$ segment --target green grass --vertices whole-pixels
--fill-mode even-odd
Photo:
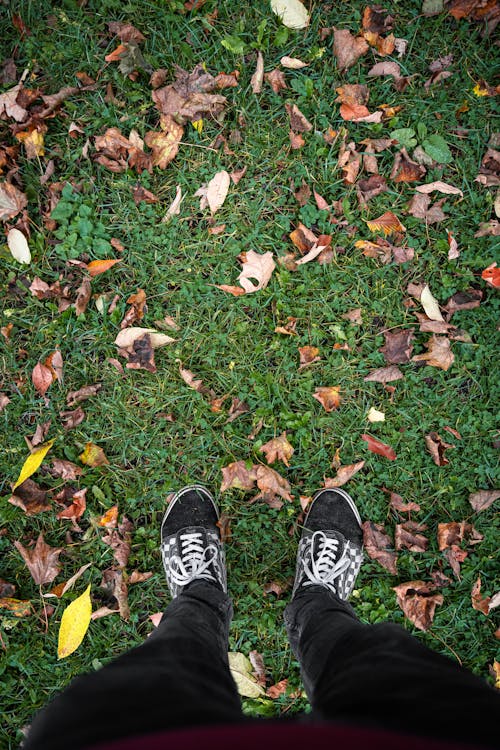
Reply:
[[[195,480],[218,492],[222,467],[235,460],[263,461],[259,446],[285,429],[295,449],[290,468],[274,466],[291,481],[295,501],[276,511],[233,490],[219,498],[221,509],[232,517],[232,539],[227,548],[230,590],[235,606],[230,649],[263,652],[270,684],[288,676],[291,694],[300,686],[299,670],[286,641],[281,615],[287,600],[263,595],[264,583],[293,576],[297,536],[287,532],[300,511],[299,498],[321,487],[338,447],[344,464],[366,459],[365,469],[348,485],[364,518],[395,527],[382,486],[422,504],[418,519],[429,525],[430,549],[424,553],[400,552],[397,579],[369,560],[364,564],[353,601],[363,622],[396,621],[430,646],[485,677],[495,656],[495,613],[486,618],[471,607],[470,590],[479,574],[485,594],[496,591],[494,555],[499,545],[494,508],[474,516],[467,500],[469,492],[495,487],[495,370],[496,292],[481,281],[480,272],[494,260],[494,237],[473,238],[480,222],[492,218],[494,192],[473,182],[498,114],[493,97],[476,98],[472,87],[481,77],[493,83],[494,44],[480,37],[481,27],[446,17],[422,18],[418,2],[394,3],[395,35],[408,39],[408,53],[399,61],[403,74],[415,76],[403,94],[395,92],[390,79],[366,77],[375,59],[371,52],[343,75],[336,70],[330,37],[320,44],[318,28],[332,25],[358,31],[364,3],[315,4],[308,31],[285,33],[264,0],[243,6],[224,0],[208,0],[201,11],[184,14],[182,2],[91,0],[81,9],[71,0],[58,4],[25,1],[12,3],[32,33],[21,42],[3,7],[2,59],[17,51],[17,70],[30,69],[33,85],[49,93],[75,83],[78,70],[98,77],[99,85],[66,101],[62,113],[48,122],[45,159],[29,161],[20,153],[20,172],[30,204],[32,265],[20,268],[5,252],[0,260],[4,284],[2,325],[14,323],[10,342],[1,341],[2,390],[12,401],[0,415],[2,439],[0,458],[0,576],[17,585],[16,597],[32,600],[34,615],[21,620],[1,616],[2,656],[0,667],[4,707],[0,746],[16,747],[32,714],[77,674],[95,668],[143,640],[152,627],[148,617],[168,602],[158,548],[159,525],[168,491]],[[84,140],[67,137],[69,123],[76,120],[90,140],[114,125],[127,134],[134,126],[142,136],[158,122],[146,73],[132,83],[103,59],[116,45],[105,27],[109,20],[130,20],[148,36],[142,51],[153,68],[205,64],[211,73],[240,69],[240,87],[224,91],[229,103],[223,125],[206,121],[201,137],[187,125],[179,156],[162,172],[113,174],[80,155]],[[446,222],[428,227],[404,213],[414,188],[388,180],[390,188],[360,212],[354,188],[344,186],[337,164],[339,141],[330,148],[321,137],[327,127],[346,127],[350,138],[387,137],[392,130],[419,125],[446,138],[454,156],[450,165],[429,169],[424,181],[442,179],[463,189],[464,200],[448,197]],[[429,335],[418,332],[412,310],[404,306],[407,284],[424,280],[441,302],[473,284],[485,291],[481,307],[456,314],[453,321],[471,335],[472,344],[453,342],[455,361],[449,372],[407,364],[392,400],[382,386],[362,380],[371,369],[383,366],[383,329],[415,326],[415,353],[422,352]],[[56,509],[30,518],[6,501],[27,452],[24,437],[51,418],[50,438],[57,438],[51,455],[76,461],[87,440],[102,446],[110,466],[85,469],[78,486],[88,488],[88,508],[69,546],[64,538],[70,523],[56,520]],[[83,647],[65,661],[56,661],[57,628],[64,608],[91,581],[95,593],[112,558],[91,521],[115,503],[135,523],[129,568],[155,571],[150,581],[130,587],[131,622],[114,615],[92,623]],[[417,632],[396,606],[393,584],[450,570],[436,546],[437,523],[469,519],[484,536],[462,565],[462,579],[444,590],[444,600],[428,633]],[[298,220],[334,235],[333,243],[347,249],[329,265],[309,264],[292,273],[278,265],[267,289],[241,299],[228,296],[213,285],[237,282],[239,252],[250,249],[282,256],[292,248],[287,236]],[[91,283],[93,294],[120,295],[116,312],[100,314],[92,300],[83,316],[32,297],[26,288],[37,275],[49,283],[70,273],[63,254],[87,252],[90,257],[112,257],[104,250],[113,236],[124,242],[123,262]],[[128,370],[123,378],[107,360],[116,356],[114,341],[130,294],[143,287],[148,297],[147,327],[168,313],[180,324],[176,344],[156,352],[157,374]],[[45,623],[41,596],[12,542],[33,540],[41,530],[51,546],[63,546],[61,582],[87,561],[94,563]],[[363,221],[391,209],[403,220],[416,259],[404,266],[384,265],[363,256],[353,243],[370,235]],[[39,179],[49,158],[56,159],[55,180],[72,180],[83,185],[59,234],[60,248],[43,226],[40,211],[46,199]],[[379,125],[343,123],[334,102],[339,84],[368,83],[371,111],[380,103],[403,106],[393,119]],[[227,228],[221,236],[211,236],[194,192],[218,170],[244,167],[248,170],[215,218]],[[256,47],[262,48],[267,72],[286,54],[312,61],[303,71],[286,71],[289,90],[277,96],[266,83],[261,94],[253,95],[250,85]],[[215,415],[204,398],[186,386],[178,373],[178,359],[219,395],[227,393],[247,401],[250,411],[227,425],[227,408]],[[347,220],[358,227],[354,235],[330,224],[312,202],[299,209],[292,190],[303,178],[329,201],[342,199]],[[64,386],[52,385],[48,407],[36,394],[30,380],[32,368],[58,346],[64,357]],[[87,419],[77,428],[65,433],[58,418],[68,392],[95,381],[104,383],[100,396],[83,404]],[[462,434],[445,467],[436,467],[425,449],[424,435],[449,425]],[[301,152],[290,151],[284,101],[294,101],[315,126]],[[305,709],[306,700],[286,695],[275,701],[244,701],[247,712],[269,715]],[[341,385],[343,400],[340,410],[327,415],[311,394],[320,385]],[[425,90],[429,62],[453,52],[452,78]],[[399,458],[393,463],[369,453],[359,434],[367,431],[393,446]],[[217,135],[237,128],[243,137],[233,156],[207,149]],[[322,362],[298,373],[298,346],[318,345]],[[160,204],[134,206],[131,189],[138,181],[161,197]],[[167,225],[159,223],[180,184],[185,197],[180,215]],[[91,223],[90,241],[68,242],[82,208]],[[447,261],[446,228],[453,232],[462,250],[458,262]],[[243,40],[246,57],[233,54],[220,43],[231,34]],[[291,316],[297,317],[297,337],[287,338],[273,332]],[[365,414],[371,405],[386,412],[386,423],[369,426]],[[363,326],[350,325],[341,315],[355,307],[362,308]],[[395,149],[380,154],[380,172],[389,176]],[[108,81],[123,107],[103,101]],[[8,123],[0,121],[2,142],[13,143]],[[40,472],[41,485],[54,488],[59,482]],[[264,426],[254,442],[247,436],[261,419]],[[212,28],[204,19],[217,7],[219,16]],[[333,351],[333,343],[347,341],[351,351]],[[173,411],[173,424],[156,415]],[[456,116],[465,101],[469,110]]]

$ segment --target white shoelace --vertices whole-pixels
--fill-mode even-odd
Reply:
[[[213,543],[205,547],[201,531],[189,533],[182,534],[180,538],[181,546],[181,554],[172,556],[170,560],[169,573],[172,580],[176,585],[185,586],[195,579],[204,579],[213,581],[217,580],[213,573],[209,570],[210,566],[215,562],[218,554],[218,549]],[[208,558],[207,553],[212,553]]]
[[[334,581],[340,577],[347,569],[351,564],[351,559],[349,553],[350,549],[349,542],[346,542],[342,555],[338,558],[339,546],[339,539],[327,537],[325,533],[321,531],[316,531],[310,539],[311,559],[311,566],[304,559],[304,571],[308,579],[302,585],[306,586],[311,585],[325,585],[334,593],[338,593]],[[315,557],[313,554],[315,540],[319,540],[319,554]]]

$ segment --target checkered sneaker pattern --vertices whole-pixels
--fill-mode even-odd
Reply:
[[[317,531],[311,534],[304,535],[299,542],[296,575],[292,596],[293,598],[298,588],[316,585],[324,586],[337,595],[340,599],[345,600],[350,596],[363,560],[363,554],[361,548],[346,539],[341,533],[334,531]]]
[[[168,584],[173,598],[179,595],[185,586],[195,580],[205,580],[219,583],[227,593],[227,585],[225,559],[224,551],[218,534],[202,527],[191,527],[183,529],[178,533],[169,537],[162,542],[161,547],[162,559]]]

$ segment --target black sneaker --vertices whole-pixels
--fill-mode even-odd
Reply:
[[[213,498],[205,488],[199,485],[192,485],[180,489],[173,497],[164,516],[161,528],[161,550],[163,563],[172,598],[176,598],[190,582],[197,580],[207,581],[227,593],[227,584],[225,556],[217,525],[219,514]]]
[[[305,587],[316,585],[325,587],[345,601],[351,593],[363,559],[363,537],[360,515],[351,497],[343,489],[324,489],[316,493],[304,522],[304,526],[298,549],[296,573],[292,596]]]

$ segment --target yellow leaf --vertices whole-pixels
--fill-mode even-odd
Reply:
[[[65,658],[76,650],[81,643],[88,629],[90,623],[92,610],[90,595],[91,584],[90,583],[83,594],[68,605],[64,611],[61,620],[58,642],[58,659]]]
[[[401,223],[395,214],[389,211],[384,213],[383,215],[372,221],[366,221],[367,225],[371,231],[375,232],[382,231],[386,236],[394,232],[402,232],[406,231],[404,226]]]
[[[81,462],[92,467],[95,467],[109,463],[102,448],[90,442],[87,442],[84,451],[80,454],[79,459]]]
[[[480,86],[479,82],[478,84],[475,85],[473,89],[473,93],[478,97],[488,96],[489,94],[488,90]]]
[[[37,471],[41,465],[46,455],[56,440],[52,439],[38,448],[28,457],[24,463],[18,478],[13,487],[14,490]]]
[[[193,121],[192,120],[192,124],[195,129],[200,135],[202,134],[203,126],[203,119],[200,118],[200,119]]]
[[[236,684],[239,694],[245,697],[256,698],[264,694],[264,690],[257,682],[252,672],[252,665],[248,658],[239,652],[229,652],[228,657],[231,674]]]

